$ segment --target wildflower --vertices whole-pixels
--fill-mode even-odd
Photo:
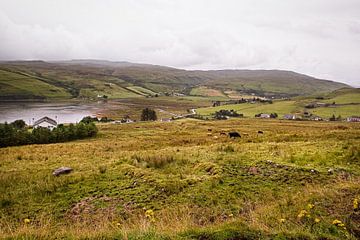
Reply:
[[[315,223],[319,223],[320,221],[320,219],[319,218],[315,218],[314,221]]]
[[[301,210],[297,217],[299,218],[303,218],[306,214],[307,216],[307,211],[305,210]]]
[[[313,209],[314,208],[314,204],[310,204],[310,202],[307,206],[308,209]]]
[[[25,224],[29,224],[31,222],[30,219],[26,218],[23,220]]]
[[[335,219],[332,223],[334,225],[338,225],[342,223],[340,220]]]
[[[353,201],[353,208],[355,211],[359,210],[359,199],[357,198],[356,197]]]
[[[279,219],[280,224],[281,223],[283,223],[287,220],[283,218],[281,219]]]
[[[154,214],[153,210],[149,209],[150,210],[146,210],[145,215],[147,218],[155,216],[154,215]]]
[[[155,222],[154,213],[154,211],[150,209],[148,210],[146,210],[145,215],[147,219],[151,222]]]

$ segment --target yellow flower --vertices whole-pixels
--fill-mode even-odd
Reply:
[[[307,206],[308,209],[313,209],[314,207],[314,205],[309,203]]]
[[[359,199],[357,198],[356,197],[353,201],[353,208],[354,210],[358,210],[359,208]]]
[[[280,224],[281,223],[283,223],[287,220],[283,218],[281,219],[279,219]]]
[[[332,223],[332,224],[337,226],[338,225],[343,223],[339,220],[335,219]]]
[[[26,218],[23,220],[25,224],[29,224],[31,222],[30,219]]]
[[[307,216],[307,211],[305,210],[301,210],[297,217],[299,218],[303,218],[306,214]]]
[[[145,215],[148,220],[153,223],[154,221],[155,223],[154,212],[153,210],[149,209],[150,210],[146,210]]]
[[[149,209],[150,210],[146,210],[145,215],[145,216],[149,218],[149,217],[153,217],[154,215],[154,214],[153,210]]]
[[[320,221],[320,219],[319,218],[315,218],[314,221],[315,223],[319,223]]]

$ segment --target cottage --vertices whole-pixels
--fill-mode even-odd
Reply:
[[[296,119],[296,115],[290,114],[285,114],[283,118],[287,120],[295,120]]]
[[[358,116],[352,116],[347,118],[347,122],[360,122],[360,117]]]
[[[260,113],[260,118],[270,118],[271,117],[270,114],[266,114],[262,113],[261,115]]]
[[[310,117],[310,120],[317,121],[323,121],[323,119],[319,116],[314,115]]]
[[[54,120],[46,116],[34,122],[33,127],[33,128],[37,128],[41,127],[50,129],[51,130],[57,126],[57,122]]]
[[[171,122],[172,119],[168,118],[161,118],[161,122]]]

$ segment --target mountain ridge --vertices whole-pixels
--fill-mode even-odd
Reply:
[[[14,97],[19,98],[31,98],[31,88],[28,95],[17,95],[16,84],[21,75],[28,77],[28,81],[36,83],[40,81],[62,89],[74,98],[94,98],[100,95],[105,95],[111,98],[144,97],[150,92],[160,95],[167,95],[175,93],[189,95],[194,88],[202,86],[222,92],[233,91],[239,94],[251,94],[259,96],[276,98],[306,95],[323,92],[330,92],[350,85],[330,80],[318,79],[307,75],[285,70],[260,70],[238,69],[210,70],[191,70],[179,69],[165,66],[119,61],[113,61],[90,59],[75,59],[67,61],[0,61],[0,68],[2,72],[0,76],[0,95],[2,99]],[[34,98],[50,98],[47,94],[38,93]],[[136,94],[132,87],[145,94]]]

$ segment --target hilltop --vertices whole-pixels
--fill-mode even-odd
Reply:
[[[318,93],[328,92],[345,87],[350,87],[345,84],[327,80],[318,79],[294,72],[277,70],[231,70],[191,71],[155,65],[93,60],[74,60],[53,62],[37,61],[22,61],[0,62],[0,92],[1,99],[26,99],[79,98],[94,99],[98,97],[117,98],[128,98],[165,95],[189,95],[211,97],[216,96],[222,98],[236,98],[243,95],[253,95],[279,98],[283,97],[307,95]]]

